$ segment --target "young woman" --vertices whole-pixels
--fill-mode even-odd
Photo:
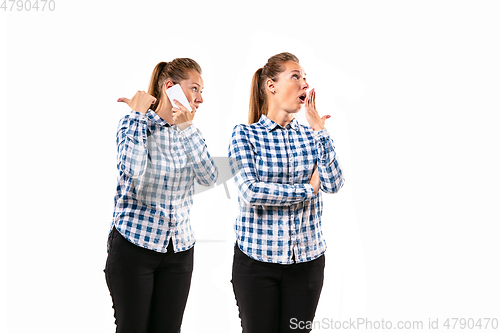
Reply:
[[[235,227],[237,238],[233,263],[232,282],[244,333],[265,333],[310,331],[298,324],[313,320],[323,283],[325,242],[323,238],[321,226],[322,204],[321,190],[328,193],[336,193],[343,185],[344,181],[331,138],[323,123],[329,116],[320,117],[316,109],[314,89],[307,93],[309,87],[298,59],[290,53],[281,53],[270,58],[264,67],[256,71],[253,77],[250,104],[249,125],[238,125],[234,128],[229,148],[229,157],[238,191],[240,208]],[[298,123],[295,116],[304,104],[309,127]]]
[[[127,103],[133,111],[120,120],[117,133],[118,167],[119,172],[114,211],[108,243],[108,255],[105,271],[106,281],[112,298],[118,332],[179,332],[189,291],[193,266],[194,235],[190,223],[190,213],[195,179],[200,185],[212,186],[216,181],[217,171],[200,131],[192,123],[197,108],[203,101],[201,94],[203,83],[200,66],[193,60],[186,58],[177,58],[170,62],[161,62],[154,68],[148,92],[138,91],[132,99],[122,98],[117,101]],[[165,91],[178,82],[190,103],[191,111],[176,100],[173,106]]]

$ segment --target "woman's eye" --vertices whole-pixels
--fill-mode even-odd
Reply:
[[[197,87],[193,87],[192,90],[194,92],[198,91],[197,90]]]

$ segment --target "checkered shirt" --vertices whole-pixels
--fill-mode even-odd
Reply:
[[[284,264],[293,264],[293,253],[297,262],[306,262],[316,259],[326,251],[326,245],[321,228],[322,204],[321,191],[315,195],[310,179],[316,164],[321,182],[321,190],[327,193],[335,193],[345,184],[341,169],[337,160],[333,143],[327,130],[314,131],[309,127],[300,124],[295,120],[283,127],[263,115],[258,122],[250,125],[238,125],[234,127],[229,147],[229,154],[231,166],[238,192],[239,212],[235,225],[238,246],[248,257],[264,262]]]
[[[141,247],[166,254],[168,243],[173,240],[174,252],[185,251],[194,246],[195,238],[190,222],[190,211],[193,201],[195,179],[201,185],[212,186],[217,179],[218,171],[208,152],[207,147],[200,131],[193,125],[182,131],[175,125],[171,126],[150,109],[146,114],[133,111],[120,120],[117,133],[118,160],[117,165],[119,171],[117,188],[114,200],[115,204],[111,230],[114,226],[129,241]],[[110,243],[108,238],[108,252]]]

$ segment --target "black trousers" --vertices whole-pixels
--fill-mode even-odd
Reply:
[[[145,332],[179,333],[191,282],[194,248],[183,252],[174,253],[171,241],[165,254],[139,247],[127,240],[113,227],[111,244],[104,272],[115,312],[116,333],[132,332],[136,333]]]
[[[297,323],[301,321],[313,321],[323,284],[325,260],[324,255],[310,262],[287,265],[261,262],[250,258],[242,252],[236,244],[233,263],[232,280],[233,288],[239,310],[243,333],[262,333],[311,332],[307,329],[302,330],[297,327]]]

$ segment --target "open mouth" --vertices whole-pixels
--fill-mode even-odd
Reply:
[[[303,102],[304,104],[307,95],[306,94],[305,92],[299,96],[299,98],[302,104]]]

